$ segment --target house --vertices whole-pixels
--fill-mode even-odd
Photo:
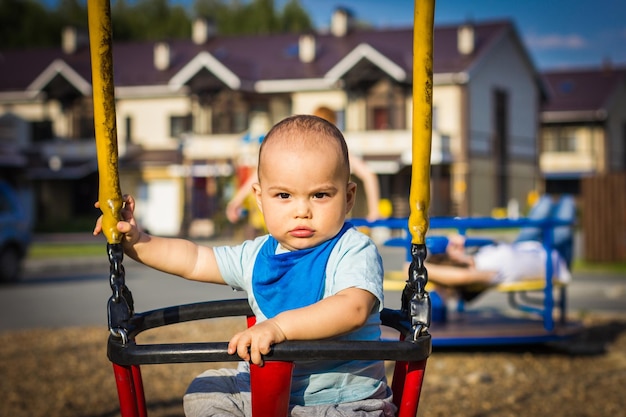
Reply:
[[[549,71],[542,74],[543,80],[549,92],[550,100],[545,102],[541,109],[541,147],[540,168],[545,181],[545,188],[548,193],[557,194],[565,193],[580,194],[581,179],[585,177],[626,171],[626,68],[617,68],[608,63],[601,67]]]
[[[272,124],[293,113],[310,113],[321,104],[334,109],[351,151],[360,155],[379,176],[382,197],[392,202],[394,216],[407,216],[411,166],[412,59],[413,28],[356,30],[348,10],[336,9],[328,33],[222,37],[204,20],[195,20],[191,40],[115,43],[113,52],[121,188],[138,196],[141,222],[154,233],[169,235],[187,233],[202,223],[208,235],[214,225],[224,224],[223,207],[237,183],[237,173],[253,164],[259,141]],[[431,215],[489,215],[494,207],[505,207],[510,200],[525,201],[527,193],[538,188],[537,147],[539,106],[545,96],[540,79],[511,20],[466,23],[435,28],[434,49]],[[39,207],[55,206],[55,212],[39,211],[39,221],[50,221],[49,216],[68,218],[89,212],[97,187],[89,52],[83,35],[72,29],[65,30],[63,48],[0,51],[0,116],[9,113],[29,123],[30,137],[24,151],[31,155],[30,175],[38,183]],[[361,203],[352,214],[363,215]],[[215,224],[205,225],[209,217]]]

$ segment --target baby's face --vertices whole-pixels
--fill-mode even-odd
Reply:
[[[322,142],[311,148],[304,145],[282,146],[278,143],[269,144],[264,152],[259,175],[260,183],[254,186],[258,203],[263,213],[268,231],[286,249],[295,250],[313,247],[334,237],[342,227],[346,216],[353,206],[356,189],[356,185],[348,182],[348,176],[340,154],[331,142]]]

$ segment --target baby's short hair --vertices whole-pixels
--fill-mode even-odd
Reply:
[[[333,139],[338,146],[346,169],[348,178],[350,174],[350,169],[347,144],[342,133],[335,125],[320,117],[312,115],[294,115],[284,119],[273,126],[263,140],[260,148],[258,166],[260,169],[262,156],[265,147],[270,143],[278,138],[284,139],[293,143],[301,144],[302,141],[307,140],[311,141],[312,146],[324,140]]]

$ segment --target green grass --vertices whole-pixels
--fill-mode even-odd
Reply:
[[[582,260],[575,260],[572,268],[574,272],[581,273],[603,273],[620,274],[626,279],[626,262],[590,262]]]
[[[63,257],[80,257],[97,256],[99,255],[105,257],[107,256],[105,243],[92,243],[70,244],[48,243],[33,243],[29,249],[28,258],[33,259],[45,259]]]

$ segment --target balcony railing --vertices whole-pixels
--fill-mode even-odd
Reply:
[[[586,173],[598,171],[599,167],[597,162],[591,154],[575,152],[545,152],[540,155],[540,168],[542,173],[546,174],[564,172],[584,172]]]

